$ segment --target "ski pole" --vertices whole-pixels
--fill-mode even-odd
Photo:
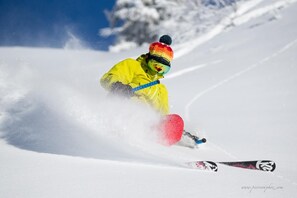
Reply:
[[[206,143],[207,140],[205,138],[201,138],[201,139],[196,136],[191,134],[191,133],[184,130],[183,132],[185,136],[186,135],[195,141],[196,144],[199,144]]]
[[[143,85],[141,85],[132,89],[133,93],[134,92],[147,88],[161,83],[159,82],[161,81],[157,80]]]

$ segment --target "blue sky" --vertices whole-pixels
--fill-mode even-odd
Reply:
[[[69,37],[67,32],[70,32],[84,42],[93,49],[106,50],[108,45],[113,41],[113,38],[103,38],[98,35],[98,30],[109,25],[107,20],[104,14],[104,10],[111,10],[116,0],[0,0],[0,46],[36,46],[60,48],[64,46],[65,42]]]

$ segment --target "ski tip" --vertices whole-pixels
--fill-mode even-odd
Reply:
[[[258,160],[256,164],[256,168],[259,170],[265,171],[268,172],[273,172],[276,168],[276,163],[274,161],[270,160]]]

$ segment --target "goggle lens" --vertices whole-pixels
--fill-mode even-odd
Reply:
[[[170,68],[170,66],[160,63],[154,60],[150,60],[148,63],[150,68],[155,71],[159,74],[163,75],[169,72]]]

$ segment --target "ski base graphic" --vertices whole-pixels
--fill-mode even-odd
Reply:
[[[276,164],[274,161],[268,160],[253,160],[251,161],[231,161],[223,162],[203,161],[195,161],[187,162],[185,163],[188,168],[192,168],[195,169],[212,171],[217,172],[218,170],[218,164],[226,165],[231,167],[247,169],[252,170],[256,170],[268,172],[273,172],[276,168]]]
[[[216,163],[211,161],[193,161],[191,162],[186,162],[186,166],[190,168],[202,170],[214,171],[214,172],[218,171],[218,167]]]

